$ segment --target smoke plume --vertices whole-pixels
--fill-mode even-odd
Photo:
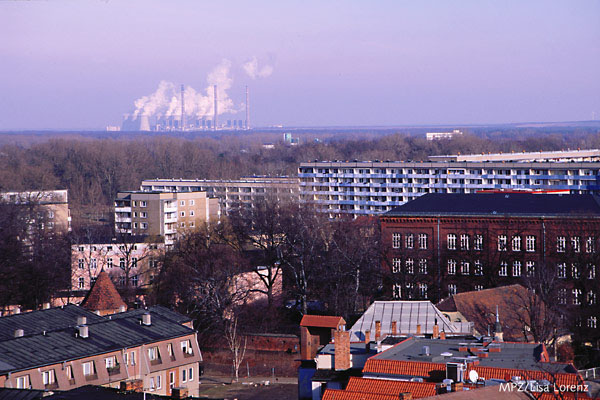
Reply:
[[[258,64],[258,60],[256,56],[255,56],[243,65],[243,68],[249,77],[253,79],[261,78],[265,78],[269,76],[273,73],[273,66],[269,65],[265,65],[260,68]]]
[[[235,106],[227,91],[231,88],[233,81],[230,73],[231,69],[231,61],[224,59],[207,75],[207,87],[202,91],[196,91],[192,86],[184,86],[184,92],[185,112],[186,116],[194,116],[200,118],[214,115],[214,100],[213,85],[217,85],[218,114],[235,113],[239,111]],[[134,119],[142,115],[150,117],[167,117],[181,114],[181,95],[180,86],[168,81],[161,81],[154,93],[140,98],[135,101],[135,110],[133,114]]]

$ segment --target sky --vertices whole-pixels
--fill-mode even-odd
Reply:
[[[0,1],[0,130],[103,129],[108,125],[120,125],[124,114],[136,111],[136,100],[154,93],[162,81],[186,85],[207,96],[211,73],[221,68],[230,84],[225,93],[232,112],[239,111],[234,118],[244,119],[244,86],[249,86],[252,126],[317,126],[469,124],[581,120],[600,119],[600,1],[596,0],[460,0],[287,1],[115,0]]]

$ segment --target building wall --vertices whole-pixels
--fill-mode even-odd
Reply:
[[[0,193],[0,200],[10,204],[26,206],[31,205],[36,205],[44,214],[44,219],[45,229],[52,230],[59,232],[65,233],[71,230],[71,218],[68,200],[68,190],[50,190],[48,191],[9,192]]]
[[[302,200],[318,205],[321,210],[333,214],[345,213],[354,214],[376,214],[385,212],[427,193],[473,193],[483,190],[510,190],[519,189],[542,190],[567,190],[571,193],[599,193],[600,187],[598,180],[600,169],[600,162],[506,162],[321,162],[301,163],[299,168],[300,194]]]
[[[600,312],[598,305],[600,278],[598,267],[600,263],[600,220],[595,218],[551,218],[483,217],[405,217],[382,216],[382,239],[385,248],[384,267],[391,275],[391,296],[404,299],[426,298],[436,301],[453,293],[489,288],[519,283],[527,287],[527,281],[537,279],[540,275],[553,278],[559,294],[557,302],[581,316],[581,330],[591,329],[591,333],[597,335]],[[475,241],[477,234],[483,238],[481,250],[476,250]],[[422,233],[427,235],[427,247],[420,246],[419,237]],[[499,237],[506,237],[506,250],[499,250]],[[527,238],[534,238],[535,246],[527,249]],[[394,234],[400,235],[400,243],[394,243]],[[420,268],[424,259],[427,266],[426,272]],[[407,244],[407,238],[412,236],[412,246]],[[563,250],[559,243],[563,237],[565,245]],[[589,240],[592,246],[585,247]],[[455,235],[455,246],[451,235]],[[520,237],[520,248],[516,245]],[[595,323],[589,319],[596,317]]]
[[[124,276],[124,268],[130,269],[130,284],[140,287],[150,284],[157,268],[157,262],[164,253],[165,249],[164,243],[115,243],[83,244],[71,246],[71,290],[89,290],[92,282],[98,275],[102,269],[106,270],[116,284],[123,283],[120,278]],[[120,266],[123,261],[123,267]],[[134,277],[138,278],[132,281]]]
[[[191,396],[198,396],[200,350],[197,345],[196,334],[181,337],[115,351],[75,360],[67,360],[50,365],[23,371],[16,371],[0,376],[0,387],[17,388],[17,379],[27,375],[30,389],[68,390],[87,385],[100,385],[118,387],[122,381],[139,379],[143,381],[144,390],[155,394],[170,395],[169,380],[169,371],[176,371],[174,387],[187,387]],[[56,384],[45,386],[42,379],[43,372],[53,369]],[[155,346],[159,348],[160,362],[150,361],[148,357],[148,349]],[[180,344],[182,340],[189,340],[193,349],[193,354],[184,356]],[[90,361],[94,363],[96,373],[88,376],[83,375],[83,364]],[[106,368],[105,359],[111,357],[116,357],[117,367],[110,371]],[[184,382],[182,378],[184,368],[187,378],[190,367],[193,371],[193,378]],[[161,389],[156,388],[156,376],[161,376]],[[168,344],[172,345],[174,357],[169,357],[168,351]],[[71,368],[73,379],[69,379],[67,375],[67,367]],[[151,390],[151,379],[154,379],[155,387]],[[89,331],[93,332],[93,324]],[[135,362],[132,361],[135,356]]]

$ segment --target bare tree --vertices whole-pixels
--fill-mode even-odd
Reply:
[[[232,365],[236,383],[239,379],[239,370],[245,356],[246,351],[247,339],[244,335],[243,339],[238,330],[238,318],[233,316],[233,319],[226,322],[225,333],[225,338],[232,354]]]

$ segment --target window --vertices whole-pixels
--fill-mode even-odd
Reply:
[[[588,328],[593,328],[593,329],[597,328],[597,318],[596,316],[592,316],[588,318],[587,323]]]
[[[138,223],[137,222],[133,222],[133,228],[136,229],[138,228]]]
[[[559,304],[566,304],[567,300],[567,290],[565,289],[559,289],[558,294],[558,298]]]
[[[507,269],[508,265],[507,262],[502,262],[500,263],[499,276],[507,276]]]
[[[479,251],[483,250],[483,235],[477,234],[474,238],[474,250]]]
[[[55,383],[55,375],[54,370],[50,370],[42,372],[42,376],[43,384],[46,385],[50,385],[54,383]]]
[[[408,274],[414,274],[414,259],[410,258],[407,258],[405,262],[406,272]]]
[[[185,211],[181,211],[180,213],[180,217],[185,217]]]
[[[154,377],[151,377],[150,380],[150,386],[149,390],[152,391],[156,390],[155,389],[155,381]]]
[[[190,216],[195,216],[195,214],[194,210],[190,210]]]
[[[129,353],[130,355],[129,359],[132,366],[135,366],[136,364],[136,353],[132,351],[132,352]]]
[[[137,207],[137,201],[133,201],[133,207]]]
[[[156,386],[158,390],[159,388],[159,391],[162,387],[161,376],[159,375],[157,376],[156,377]]]
[[[529,252],[535,252],[536,244],[536,240],[535,236],[531,235],[527,236],[526,237],[526,251]]]
[[[147,207],[147,202],[145,201],[140,201],[139,203],[140,207]]]
[[[451,295],[455,295],[457,293],[457,289],[455,284],[449,284],[448,287],[448,294]]]
[[[185,368],[181,371],[182,373],[182,382],[187,382],[187,370]]]
[[[558,252],[565,252],[566,246],[566,238],[563,236],[559,236],[556,241],[557,251]]]
[[[428,247],[428,235],[423,233],[421,235],[420,233],[418,237],[419,247],[421,249],[427,249]]]
[[[108,369],[114,368],[117,365],[116,358],[115,356],[110,356],[112,357],[105,358],[105,367]]]
[[[137,257],[133,257],[132,260],[132,268],[136,268],[137,267],[138,259]]]
[[[448,274],[451,275],[455,275],[456,273],[456,268],[457,264],[455,260],[449,259],[447,263]]]
[[[401,234],[399,233],[393,233],[392,236],[392,247],[396,249],[400,248],[401,246]]]
[[[596,275],[596,269],[595,265],[589,265],[588,268],[588,279],[595,279]]]
[[[393,293],[393,298],[398,299],[400,299],[402,294],[401,285],[399,284],[394,284],[392,289]]]
[[[181,222],[180,225],[181,228],[184,228],[185,226],[185,222]]]
[[[460,249],[463,250],[469,250],[469,236],[465,234],[461,234],[460,239]]]
[[[535,275],[535,262],[533,261],[527,261],[526,264],[526,270],[527,276],[531,277]]]
[[[428,264],[427,259],[420,259],[419,262],[419,274],[423,274],[424,275],[428,274]]]
[[[189,200],[189,204],[190,206],[194,206],[195,204],[195,200]]]
[[[399,258],[393,258],[392,261],[392,272],[395,273],[399,273],[401,270],[401,259]]]
[[[405,248],[408,249],[413,249],[414,247],[414,235],[412,234],[409,234],[405,235]]]
[[[94,365],[92,361],[88,362],[84,362],[82,365],[83,371],[84,376],[89,376],[95,374],[95,370]]]
[[[475,291],[479,291],[483,290],[483,285],[475,285],[474,287]]]
[[[587,294],[587,301],[588,305],[595,305],[596,303],[596,295],[594,291],[590,290]]]
[[[576,305],[580,305],[581,303],[581,293],[582,293],[581,289],[574,289],[572,290],[573,300],[573,304]]]
[[[160,359],[159,358],[159,354],[158,347],[155,346],[148,349],[148,357],[151,361]]]
[[[78,250],[81,252],[85,251],[85,250],[84,246],[79,246]]]
[[[180,203],[181,206],[185,206],[185,200],[181,200]]]
[[[521,251],[521,237],[519,236],[514,236],[512,239],[512,251]]]
[[[406,293],[405,297],[409,299],[411,299],[413,298],[414,288],[414,284],[412,283],[408,283],[405,285],[406,289]]]
[[[169,375],[169,387],[172,389],[174,387],[175,383],[175,372],[170,372]]]
[[[139,280],[138,275],[135,275],[131,277],[131,283],[133,287],[137,287],[139,283]]]
[[[66,365],[65,369],[65,373],[68,380],[72,380],[74,379],[72,367],[71,365]]]
[[[571,246],[573,251],[577,253],[581,252],[581,238],[576,236],[571,238]]]
[[[193,354],[191,343],[191,341],[189,340],[185,340],[181,341],[181,347],[183,354],[189,354],[189,355]]]
[[[95,258],[91,258],[91,267],[92,269],[96,269],[97,267],[97,259]]]
[[[572,277],[575,279],[579,279],[581,275],[580,270],[577,264],[572,264]]]
[[[507,249],[507,236],[505,235],[499,235],[498,238],[498,251],[506,251]]]
[[[124,275],[120,275],[122,276],[119,276],[119,286],[125,286],[126,282],[125,280],[125,276]]]
[[[147,212],[140,212],[140,218],[147,218]]]
[[[140,225],[141,229],[146,229],[148,228],[148,224],[144,222],[143,221]]]
[[[515,277],[520,277],[522,272],[522,265],[521,261],[514,261],[513,263],[512,272],[512,276]]]
[[[120,258],[119,261],[119,266],[121,269],[125,269],[126,267],[125,258]]]
[[[172,343],[168,343],[167,348],[168,355],[171,357],[175,356],[174,355]]]
[[[113,268],[113,259],[111,258],[107,258],[107,268]]]
[[[195,223],[196,222],[193,221],[189,222],[189,227],[191,227],[191,228],[195,227]]]
[[[476,260],[474,263],[474,275],[478,276],[482,276],[483,274],[483,270],[481,260]]]
[[[469,275],[470,273],[470,263],[467,261],[461,261],[461,274],[464,275]]]
[[[29,387],[29,377],[28,375],[24,375],[26,376],[17,377],[16,382],[17,389],[28,389]]]
[[[79,269],[83,269],[85,268],[85,264],[84,259],[78,259],[78,267]]]
[[[84,289],[85,287],[85,279],[83,277],[79,277],[81,278],[78,278],[78,288],[80,289]]]
[[[419,283],[418,285],[418,289],[420,298],[425,299],[427,299],[428,295],[427,294],[427,284],[423,283]]]
[[[593,237],[588,237],[586,240],[586,253],[594,253],[595,251],[595,247],[594,243],[595,241]]]
[[[457,238],[455,234],[448,234],[447,237],[447,249],[450,250],[456,250],[456,240]]]
[[[193,371],[194,371],[192,366],[188,370],[188,381],[192,381],[194,376]]]
[[[562,263],[557,265],[557,277],[560,278],[566,278],[566,264]]]

